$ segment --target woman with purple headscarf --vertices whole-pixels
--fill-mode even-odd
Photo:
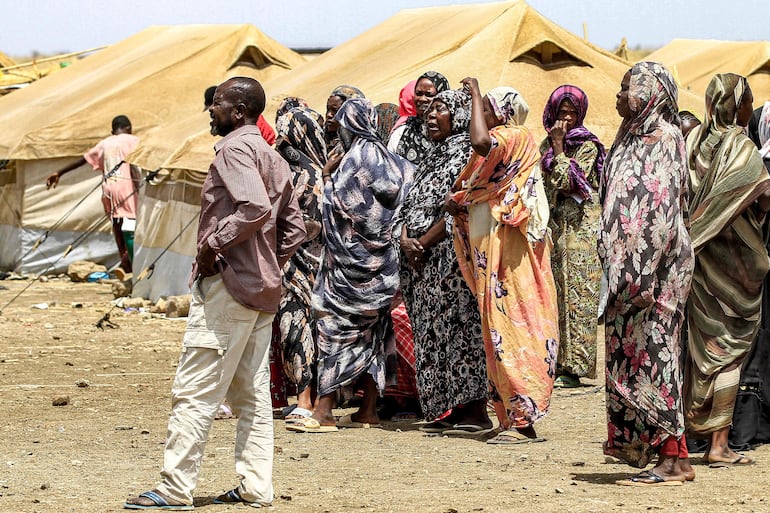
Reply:
[[[605,158],[605,148],[595,135],[582,125],[589,105],[587,96],[579,87],[563,84],[551,94],[543,113],[543,124],[549,135],[540,146],[542,168],[551,211],[550,222],[554,244],[551,263],[557,289],[559,312],[560,343],[558,355],[556,387],[571,388],[580,386],[580,377],[596,378],[596,332],[600,285],[602,272],[595,246],[601,210],[597,195],[598,180]]]

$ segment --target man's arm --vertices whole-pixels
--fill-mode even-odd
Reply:
[[[276,221],[276,230],[277,246],[276,255],[279,267],[282,268],[295,252],[300,245],[306,240],[306,231],[300,207],[290,185],[288,185],[285,195],[288,199],[278,215]]]
[[[253,156],[249,155],[240,148],[226,148],[222,150],[223,166],[218,171],[223,184],[235,206],[235,212],[220,220],[216,229],[208,238],[206,242],[214,252],[220,253],[231,247],[251,238],[256,232],[260,230],[269,219],[271,214],[271,203],[263,182],[259,173],[255,166]]]

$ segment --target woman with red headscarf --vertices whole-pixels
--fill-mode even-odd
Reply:
[[[582,125],[588,109],[588,96],[579,88],[572,85],[562,85],[551,94],[543,114],[543,125],[549,135],[540,145],[541,161],[551,212],[549,223],[554,241],[551,262],[558,295],[560,339],[555,387],[573,388],[580,385],[580,377],[596,378],[597,319],[601,278],[601,267],[595,247],[601,209],[597,196],[598,182],[606,154],[604,147],[595,135]]]

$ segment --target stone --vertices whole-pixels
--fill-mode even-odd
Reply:
[[[73,282],[86,282],[89,275],[95,272],[106,272],[107,268],[103,265],[88,261],[80,260],[81,261],[76,261],[69,265],[67,272],[67,274]]]
[[[69,404],[70,400],[69,396],[64,395],[66,396],[58,396],[53,398],[52,403],[53,406],[65,406]]]
[[[167,317],[171,318],[186,317],[189,313],[190,303],[193,296],[189,295],[175,296],[168,296],[166,312]]]

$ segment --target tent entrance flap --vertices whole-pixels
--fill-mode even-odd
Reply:
[[[267,68],[272,65],[280,66],[286,69],[291,69],[291,65],[273,57],[265,52],[260,48],[253,45],[248,45],[230,67],[230,69],[240,66],[244,66],[259,70]]]
[[[510,62],[522,62],[535,64],[546,70],[569,66],[581,66],[592,67],[590,64],[580,59],[555,43],[549,40],[545,40],[535,45],[528,50],[512,58]]]

